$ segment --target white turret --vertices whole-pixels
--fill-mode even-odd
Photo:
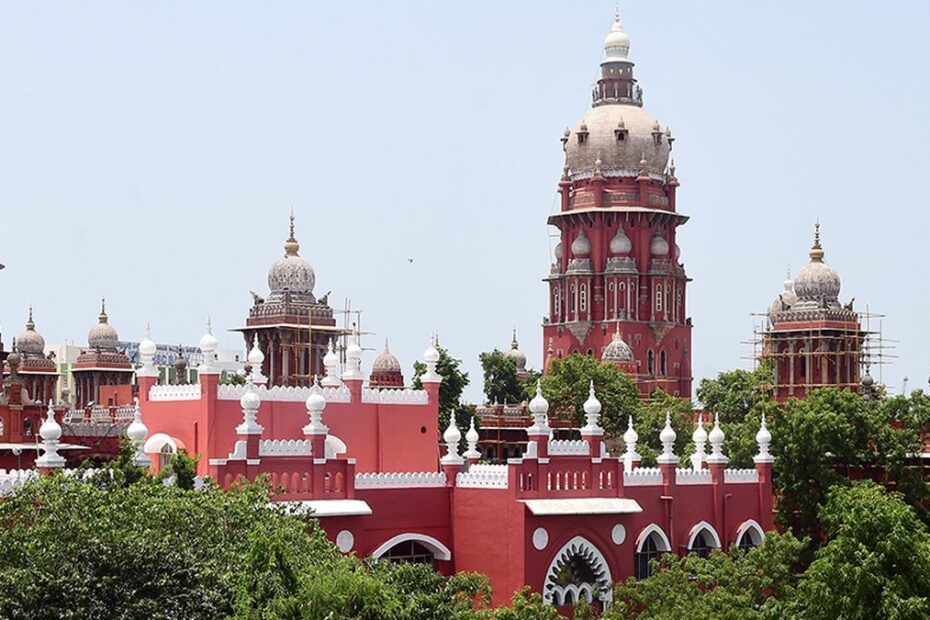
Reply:
[[[330,340],[327,352],[323,358],[323,363],[325,371],[325,375],[321,383],[325,387],[338,387],[343,384],[340,378],[338,366],[339,362],[338,356],[335,352],[332,340]]]
[[[243,413],[244,418],[242,423],[235,428],[238,435],[259,435],[263,432],[263,427],[257,423],[257,414],[261,404],[261,400],[252,381],[252,376],[247,377],[246,391],[240,399],[240,403]]]
[[[543,397],[541,389],[541,381],[537,381],[536,393],[529,405],[529,409],[533,420],[533,424],[527,428],[527,434],[533,436],[544,435],[548,437],[551,433],[551,429],[548,423],[548,418],[549,402]]]
[[[36,466],[42,468],[63,468],[65,464],[65,460],[62,456],[58,454],[59,444],[59,439],[62,434],[62,428],[56,420],[52,403],[50,401],[47,411],[47,416],[40,428],[39,433],[43,441],[42,445],[43,455],[36,459]]]
[[[327,435],[329,429],[323,422],[323,412],[327,403],[317,378],[314,383],[311,389],[311,394],[306,401],[306,406],[310,419],[309,424],[302,428],[305,435]]]
[[[680,460],[674,452],[674,444],[677,438],[677,435],[671,425],[670,412],[667,412],[665,425],[663,429],[660,433],[660,440],[662,444],[662,452],[657,459],[658,464],[675,464]]]
[[[135,452],[132,461],[134,465],[141,467],[148,467],[152,465],[151,458],[146,455],[143,451],[144,441],[148,433],[148,429],[142,420],[139,399],[135,399],[134,417],[133,422],[127,427],[126,434],[135,449]]]
[[[441,382],[442,378],[436,371],[436,366],[440,359],[440,354],[436,346],[435,338],[431,338],[428,348],[424,352],[423,358],[427,368],[426,372],[421,378],[421,382]]]
[[[362,348],[359,341],[360,337],[356,332],[354,340],[346,347],[346,368],[343,374],[343,379],[362,379],[363,377],[361,370],[362,356]]]
[[[754,458],[754,462],[758,464],[763,463],[770,463],[774,462],[774,458],[769,451],[772,437],[766,426],[765,416],[763,412],[761,416],[761,421],[760,428],[755,437],[759,449],[759,453]]]
[[[728,458],[724,455],[722,451],[725,435],[720,426],[719,417],[716,413],[714,426],[709,435],[709,440],[711,444],[711,453],[706,460],[707,463],[724,464],[728,463]]]
[[[636,445],[638,441],[638,435],[634,428],[631,414],[628,418],[628,429],[624,432],[623,437],[626,449],[623,456],[625,471],[630,472],[641,459],[640,455],[636,451]]]
[[[696,427],[692,435],[692,439],[695,446],[695,451],[691,458],[692,468],[697,471],[702,469],[706,456],[706,444],[708,437],[703,425],[703,414],[700,412]]]
[[[470,461],[476,461],[481,458],[481,454],[476,447],[480,438],[479,434],[475,426],[474,417],[472,417],[470,421],[470,425],[465,437],[467,442],[468,448],[464,455],[464,457]]]
[[[206,328],[206,331],[199,341],[199,345],[202,355],[202,359],[201,363],[198,367],[198,374],[218,374],[219,370],[216,365],[216,350],[218,346],[218,342],[212,333],[212,326],[211,321],[208,316]]]
[[[459,465],[465,461],[458,453],[458,444],[461,439],[461,433],[455,423],[454,413],[450,415],[450,422],[443,435],[443,439],[446,444],[446,455],[439,460],[442,465]]]
[[[589,396],[582,406],[585,413],[586,424],[580,431],[582,435],[595,436],[603,435],[604,431],[599,425],[599,419],[602,408],[601,402],[596,398],[593,380],[589,384]]]
[[[253,335],[252,347],[248,353],[247,360],[251,368],[252,381],[258,385],[263,385],[267,383],[267,378],[262,373],[262,369],[265,357],[259,345],[258,333]]]
[[[139,345],[139,353],[141,365],[136,371],[136,377],[158,377],[159,373],[154,361],[157,350],[157,344],[152,340],[150,327],[147,323],[144,337]]]

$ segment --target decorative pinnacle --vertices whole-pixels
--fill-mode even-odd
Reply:
[[[822,262],[824,256],[824,252],[821,245],[820,232],[820,226],[819,221],[815,223],[815,228],[814,243],[810,252],[810,257],[813,262]]]
[[[28,309],[28,317],[26,325],[26,330],[34,330],[35,326],[33,319],[33,315],[32,306],[30,305]]]
[[[517,339],[516,327],[513,327],[512,332],[512,337],[511,348],[516,350],[519,346]]]
[[[105,308],[105,297],[101,297],[101,310],[98,318],[100,323],[107,323],[108,319]]]
[[[295,235],[295,217],[292,207],[289,219],[289,236],[284,245],[286,255],[297,255],[300,247]]]

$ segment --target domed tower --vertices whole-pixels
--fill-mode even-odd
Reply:
[[[115,328],[110,325],[103,298],[97,323],[92,326],[87,335],[87,348],[80,353],[72,370],[75,388],[74,392],[76,408],[81,408],[92,402],[101,406],[117,406],[132,403],[132,380],[134,369],[125,353],[119,349],[119,337]]]
[[[400,361],[390,352],[387,340],[385,340],[385,344],[383,352],[374,360],[369,381],[370,388],[404,388],[404,381]]]
[[[253,340],[257,335],[259,347],[265,357],[261,371],[268,379],[269,385],[307,386],[312,384],[314,375],[324,375],[322,359],[332,339],[348,332],[337,327],[328,301],[329,293],[318,299],[314,294],[316,279],[315,272],[309,263],[299,255],[300,245],[295,235],[294,214],[290,218],[289,235],[284,244],[284,256],[273,263],[268,273],[267,281],[270,293],[266,299],[252,292],[253,303],[244,327],[233,330],[243,332],[247,348],[252,348]]]
[[[45,340],[37,330],[33,318],[33,314],[31,306],[28,312],[28,317],[25,329],[14,341],[14,350],[18,355],[17,372],[28,397],[34,401],[45,403],[54,398],[58,377],[57,364],[45,354]],[[11,371],[7,363],[4,367],[4,375],[9,375]]]
[[[560,238],[547,281],[550,287],[549,314],[543,325],[544,350],[551,345],[555,358],[581,352],[602,359],[619,327],[627,337],[640,394],[645,398],[657,388],[681,397],[691,396],[691,323],[686,313],[687,278],[676,241],[677,228],[689,219],[676,211],[677,181],[674,164],[669,165],[674,137],[643,107],[643,92],[633,75],[634,63],[629,59],[630,41],[617,15],[605,42],[600,78],[592,93],[593,104],[573,128],[567,128],[562,137],[565,165],[559,186],[560,210],[547,221],[558,229]]]
[[[521,380],[530,376],[531,372],[527,368],[527,358],[525,354],[520,348],[517,338],[516,330],[514,327],[510,349],[505,352],[505,356],[513,360],[516,367],[516,374]]]
[[[825,252],[821,244],[819,224],[817,223],[809,263],[799,273],[793,283],[789,279],[768,312],[769,326],[764,335],[760,361],[770,364],[774,374],[773,397],[781,403],[791,398],[804,398],[811,390],[823,387],[834,387],[858,392],[862,389],[861,367],[864,362],[863,345],[865,335],[861,328],[860,316],[853,310],[853,301],[843,305],[839,300],[841,281],[837,272],[824,261]]]

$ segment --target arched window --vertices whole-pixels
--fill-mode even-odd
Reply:
[[[739,549],[745,551],[760,545],[764,539],[764,533],[760,525],[754,520],[750,519],[742,524],[737,530],[736,543]]]
[[[545,603],[559,605],[573,605],[583,598],[590,603],[596,600],[608,602],[612,599],[611,585],[612,581],[610,569],[604,556],[592,543],[583,537],[577,536],[563,546],[556,554],[550,565],[543,583],[543,595]]]
[[[719,536],[710,524],[702,521],[696,525],[691,530],[688,545],[688,552],[693,553],[702,558],[708,558],[712,549],[721,547]]]
[[[587,295],[586,294],[586,285],[582,284],[580,287],[580,308],[581,312],[585,312],[586,310]]]
[[[371,555],[375,558],[383,558],[395,563],[432,563],[436,560],[451,561],[451,552],[443,543],[428,535],[416,533],[405,533],[394,537],[379,546]]]
[[[651,574],[650,562],[654,559],[656,559],[663,553],[669,552],[671,548],[667,537],[661,529],[657,525],[653,524],[644,529],[639,536],[636,549],[634,573],[636,578],[641,579],[648,578]]]
[[[651,348],[647,352],[647,372],[649,375],[653,375],[655,370],[655,357],[654,352]]]
[[[390,549],[382,557],[394,563],[411,563],[432,564],[434,559],[432,552],[420,543],[412,540],[408,540],[397,544]]]
[[[570,285],[571,308],[572,314],[577,313],[577,301],[575,285],[574,283]]]
[[[159,461],[158,465],[160,471],[169,465],[175,453],[173,448],[169,443],[165,443],[159,452]]]
[[[665,377],[668,373],[667,360],[667,352],[663,349],[660,353],[660,375]]]
[[[656,290],[655,299],[655,306],[656,312],[662,312],[662,291],[661,286],[657,286]]]

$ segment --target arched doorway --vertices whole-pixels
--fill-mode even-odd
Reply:
[[[557,605],[573,605],[583,598],[590,602],[599,601],[608,604],[612,597],[612,579],[610,569],[604,556],[592,543],[583,537],[575,536],[557,552],[548,569],[543,584],[543,596],[546,603]]]

